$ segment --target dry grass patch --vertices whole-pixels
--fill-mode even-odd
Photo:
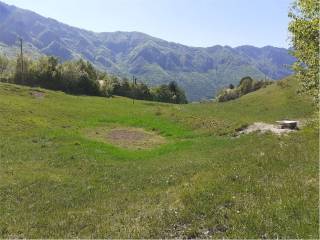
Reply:
[[[165,143],[166,143],[165,138],[153,132],[149,132],[141,128],[123,127],[117,127],[111,128],[101,127],[99,128],[91,129],[85,133],[89,138],[102,141],[123,148],[135,150],[140,150],[153,148]]]
[[[43,91],[39,90],[32,90],[30,93],[31,96],[37,99],[43,99],[45,97],[45,93]]]

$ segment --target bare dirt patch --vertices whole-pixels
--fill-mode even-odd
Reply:
[[[108,138],[113,141],[140,141],[145,139],[149,137],[149,134],[146,134],[145,132],[133,130],[121,129],[114,129],[116,130],[111,130],[108,135]]]
[[[165,143],[166,142],[165,138],[157,134],[152,132],[148,132],[143,129],[139,128],[131,128],[120,127],[116,128],[98,128],[88,131],[86,135],[90,138],[106,142],[117,146],[123,148],[135,150],[140,150],[153,148]]]
[[[298,130],[288,129],[283,129],[278,126],[279,125],[270,124],[259,122],[252,124],[238,132],[238,135],[243,134],[247,134],[255,132],[265,133],[267,132],[271,132],[275,134],[280,135],[290,133]]]
[[[30,92],[30,95],[37,99],[43,99],[45,97],[45,93],[40,91],[38,91],[34,90]]]

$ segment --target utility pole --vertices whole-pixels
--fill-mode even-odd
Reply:
[[[22,38],[18,39],[20,40],[20,56],[21,60],[20,58],[21,64],[21,83],[24,83],[24,66],[23,51],[23,40]]]
[[[132,79],[133,89],[133,97],[132,95],[133,100],[133,104],[135,104],[135,98],[136,90],[137,80],[134,75]]]

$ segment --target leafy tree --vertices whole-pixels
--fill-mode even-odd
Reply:
[[[152,98],[150,91],[150,90],[147,85],[143,84],[144,83],[140,83],[133,87],[135,87],[135,98],[141,100],[151,100]]]
[[[131,84],[127,78],[123,78],[120,82],[119,78],[118,78],[96,70],[92,64],[81,59],[77,61],[67,61],[60,64],[58,59],[54,57],[42,57],[37,60],[33,61],[24,58],[23,74],[21,65],[22,63],[21,58],[17,58],[15,66],[15,70],[12,71],[12,76],[11,81],[18,84],[41,87],[54,90],[61,90],[68,93],[110,97],[116,95],[144,100],[152,100],[171,103],[187,103],[186,97],[184,92],[174,81],[167,85],[163,85],[157,88],[152,90],[146,85],[142,83],[135,84]]]
[[[222,89],[218,94],[216,98],[218,102],[224,102],[236,99],[240,97],[249,93],[257,90],[273,83],[272,81],[265,81],[261,80],[261,81],[254,80],[250,77],[249,76],[241,79],[239,84],[238,87],[234,87],[231,83],[228,88]]]
[[[240,94],[243,95],[251,92],[253,88],[253,82],[254,82],[252,78],[250,77],[246,77],[242,78],[239,84],[239,87],[238,87],[240,91]]]
[[[78,66],[80,71],[82,72],[86,72],[88,74],[88,78],[91,79],[97,79],[98,75],[97,77],[97,72],[91,63],[87,61],[85,62],[84,60],[80,59],[80,60],[76,62],[77,66]]]
[[[103,81],[102,91],[102,95],[106,97],[111,97],[113,96],[115,92],[115,88],[118,88],[119,90],[120,84],[118,78],[114,76],[109,77],[106,75],[104,75],[103,78],[104,78]]]
[[[128,79],[127,78],[123,78],[121,82],[117,85],[115,85],[115,92],[114,94],[116,95],[128,97],[132,97],[132,93],[130,84]]]
[[[233,89],[227,88],[229,89],[224,89],[221,91],[219,93],[217,97],[217,101],[220,102],[224,102],[236,99],[240,97],[240,93],[239,89]]]
[[[39,61],[34,61],[30,63],[28,74],[28,79],[26,79],[28,85],[44,87],[45,88],[56,90],[61,90],[60,75],[59,71],[58,70],[58,59],[54,57],[43,57],[38,60]]]
[[[74,62],[66,62],[58,67],[61,75],[61,80],[63,83],[62,90],[68,93],[76,93],[77,91],[77,86],[78,80],[80,77],[80,70]]]
[[[99,89],[98,82],[92,79],[90,79],[90,74],[85,71],[81,71],[80,74],[77,85],[76,93],[81,94],[91,95],[95,95],[95,96],[99,95]]]
[[[153,89],[152,91],[153,99],[154,101],[165,102],[171,102],[172,94],[170,90],[167,85],[164,84],[160,86]]]
[[[3,77],[4,72],[7,70],[9,63],[9,61],[7,57],[3,56],[0,55],[0,77]]]
[[[28,78],[29,70],[29,66],[31,62],[32,61],[24,57],[22,62],[22,60],[21,57],[18,57],[16,61],[14,75],[14,82],[20,84],[28,84],[28,82],[29,76]],[[23,62],[23,67],[22,69],[22,64]],[[23,73],[22,71],[23,70]]]
[[[175,81],[171,81],[168,86],[170,91],[175,94],[178,92],[178,86],[176,82]]]
[[[178,87],[178,85],[174,82],[170,82],[169,85],[162,85],[159,87],[153,89],[152,92],[153,97],[154,101],[166,102],[171,103],[179,104],[183,104],[187,103],[187,100],[184,91]]]
[[[302,90],[312,95],[317,103],[319,100],[319,23],[320,9],[318,0],[296,0],[293,5],[289,13],[291,20],[289,26],[289,30],[291,33],[291,41],[293,49],[293,55],[297,58],[297,62],[294,64],[293,68],[298,78],[302,84]]]

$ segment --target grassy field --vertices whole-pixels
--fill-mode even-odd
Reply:
[[[294,79],[288,79],[279,84],[275,84],[232,102],[177,105],[138,101],[117,97],[110,99],[95,97],[72,96],[61,93],[0,83],[0,238],[172,238],[176,237],[197,238],[319,238],[319,131],[313,107],[309,98],[296,95],[297,85]],[[285,118],[296,119],[305,122],[305,128],[285,136],[279,136],[271,134],[252,134],[234,138],[236,129],[258,121],[269,123]],[[94,132],[107,134],[110,129],[135,129],[162,140],[155,144],[142,143],[145,147],[125,148],[129,141],[119,145],[94,136]]]

